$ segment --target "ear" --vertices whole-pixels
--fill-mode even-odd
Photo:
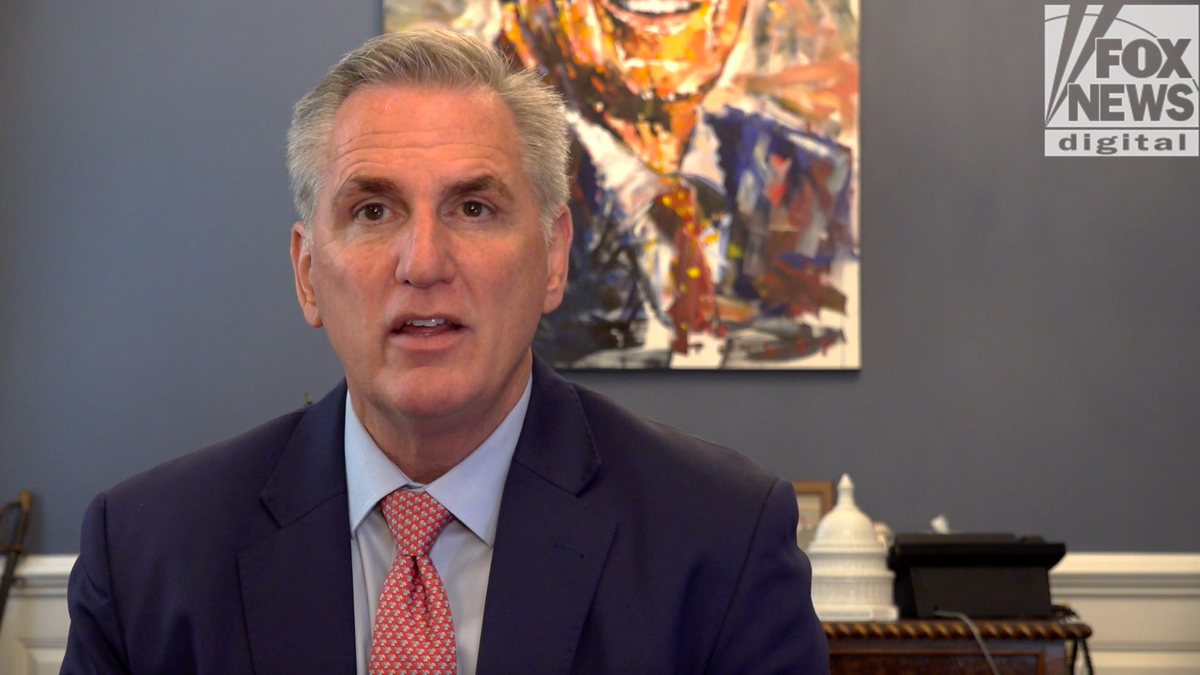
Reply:
[[[561,304],[568,279],[568,264],[573,234],[573,224],[570,211],[564,204],[553,221],[550,241],[547,248],[549,272],[543,309],[543,313],[548,313],[554,310]]]
[[[322,324],[310,276],[312,263],[311,247],[304,235],[306,224],[302,221],[298,221],[293,225],[290,250],[298,299],[306,321],[311,327],[321,327]]]

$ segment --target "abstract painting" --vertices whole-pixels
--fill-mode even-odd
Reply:
[[[514,61],[537,70],[566,97],[572,140],[571,181],[574,229],[567,292],[561,307],[542,319],[533,348],[541,357],[559,369],[857,369],[860,365],[860,258],[858,212],[858,0],[383,0],[385,32],[438,25],[476,34],[500,46]]]

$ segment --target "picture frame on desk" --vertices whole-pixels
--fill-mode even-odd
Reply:
[[[796,497],[799,514],[797,529],[797,544],[802,550],[806,550],[813,537],[819,520],[833,508],[834,481],[808,480],[791,480]]]

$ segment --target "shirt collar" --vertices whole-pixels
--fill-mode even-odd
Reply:
[[[667,186],[667,181],[647,165],[609,131],[572,110],[567,109],[566,116],[569,125],[595,165],[601,187],[611,191],[621,213],[628,217],[637,218],[647,210],[651,201]],[[707,123],[703,114],[698,114],[692,134],[679,167],[678,175],[693,181],[702,181],[720,193],[724,192],[724,173],[717,162],[719,140],[712,126]]]
[[[412,481],[380,450],[355,413],[347,394],[345,408],[345,456],[351,532],[355,531],[380,500],[395,490],[404,487],[426,490],[460,522],[490,547],[494,544],[500,502],[507,474],[523,424],[531,393],[531,376],[521,397],[501,423],[483,443],[448,472],[431,483],[424,485]]]

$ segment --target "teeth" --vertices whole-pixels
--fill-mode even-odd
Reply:
[[[408,325],[424,327],[431,327],[444,324],[447,321],[443,318],[433,318],[429,319],[417,319],[409,320],[405,322]]]
[[[668,14],[689,11],[694,8],[696,3],[686,0],[625,0],[624,5],[630,11],[646,14]]]

